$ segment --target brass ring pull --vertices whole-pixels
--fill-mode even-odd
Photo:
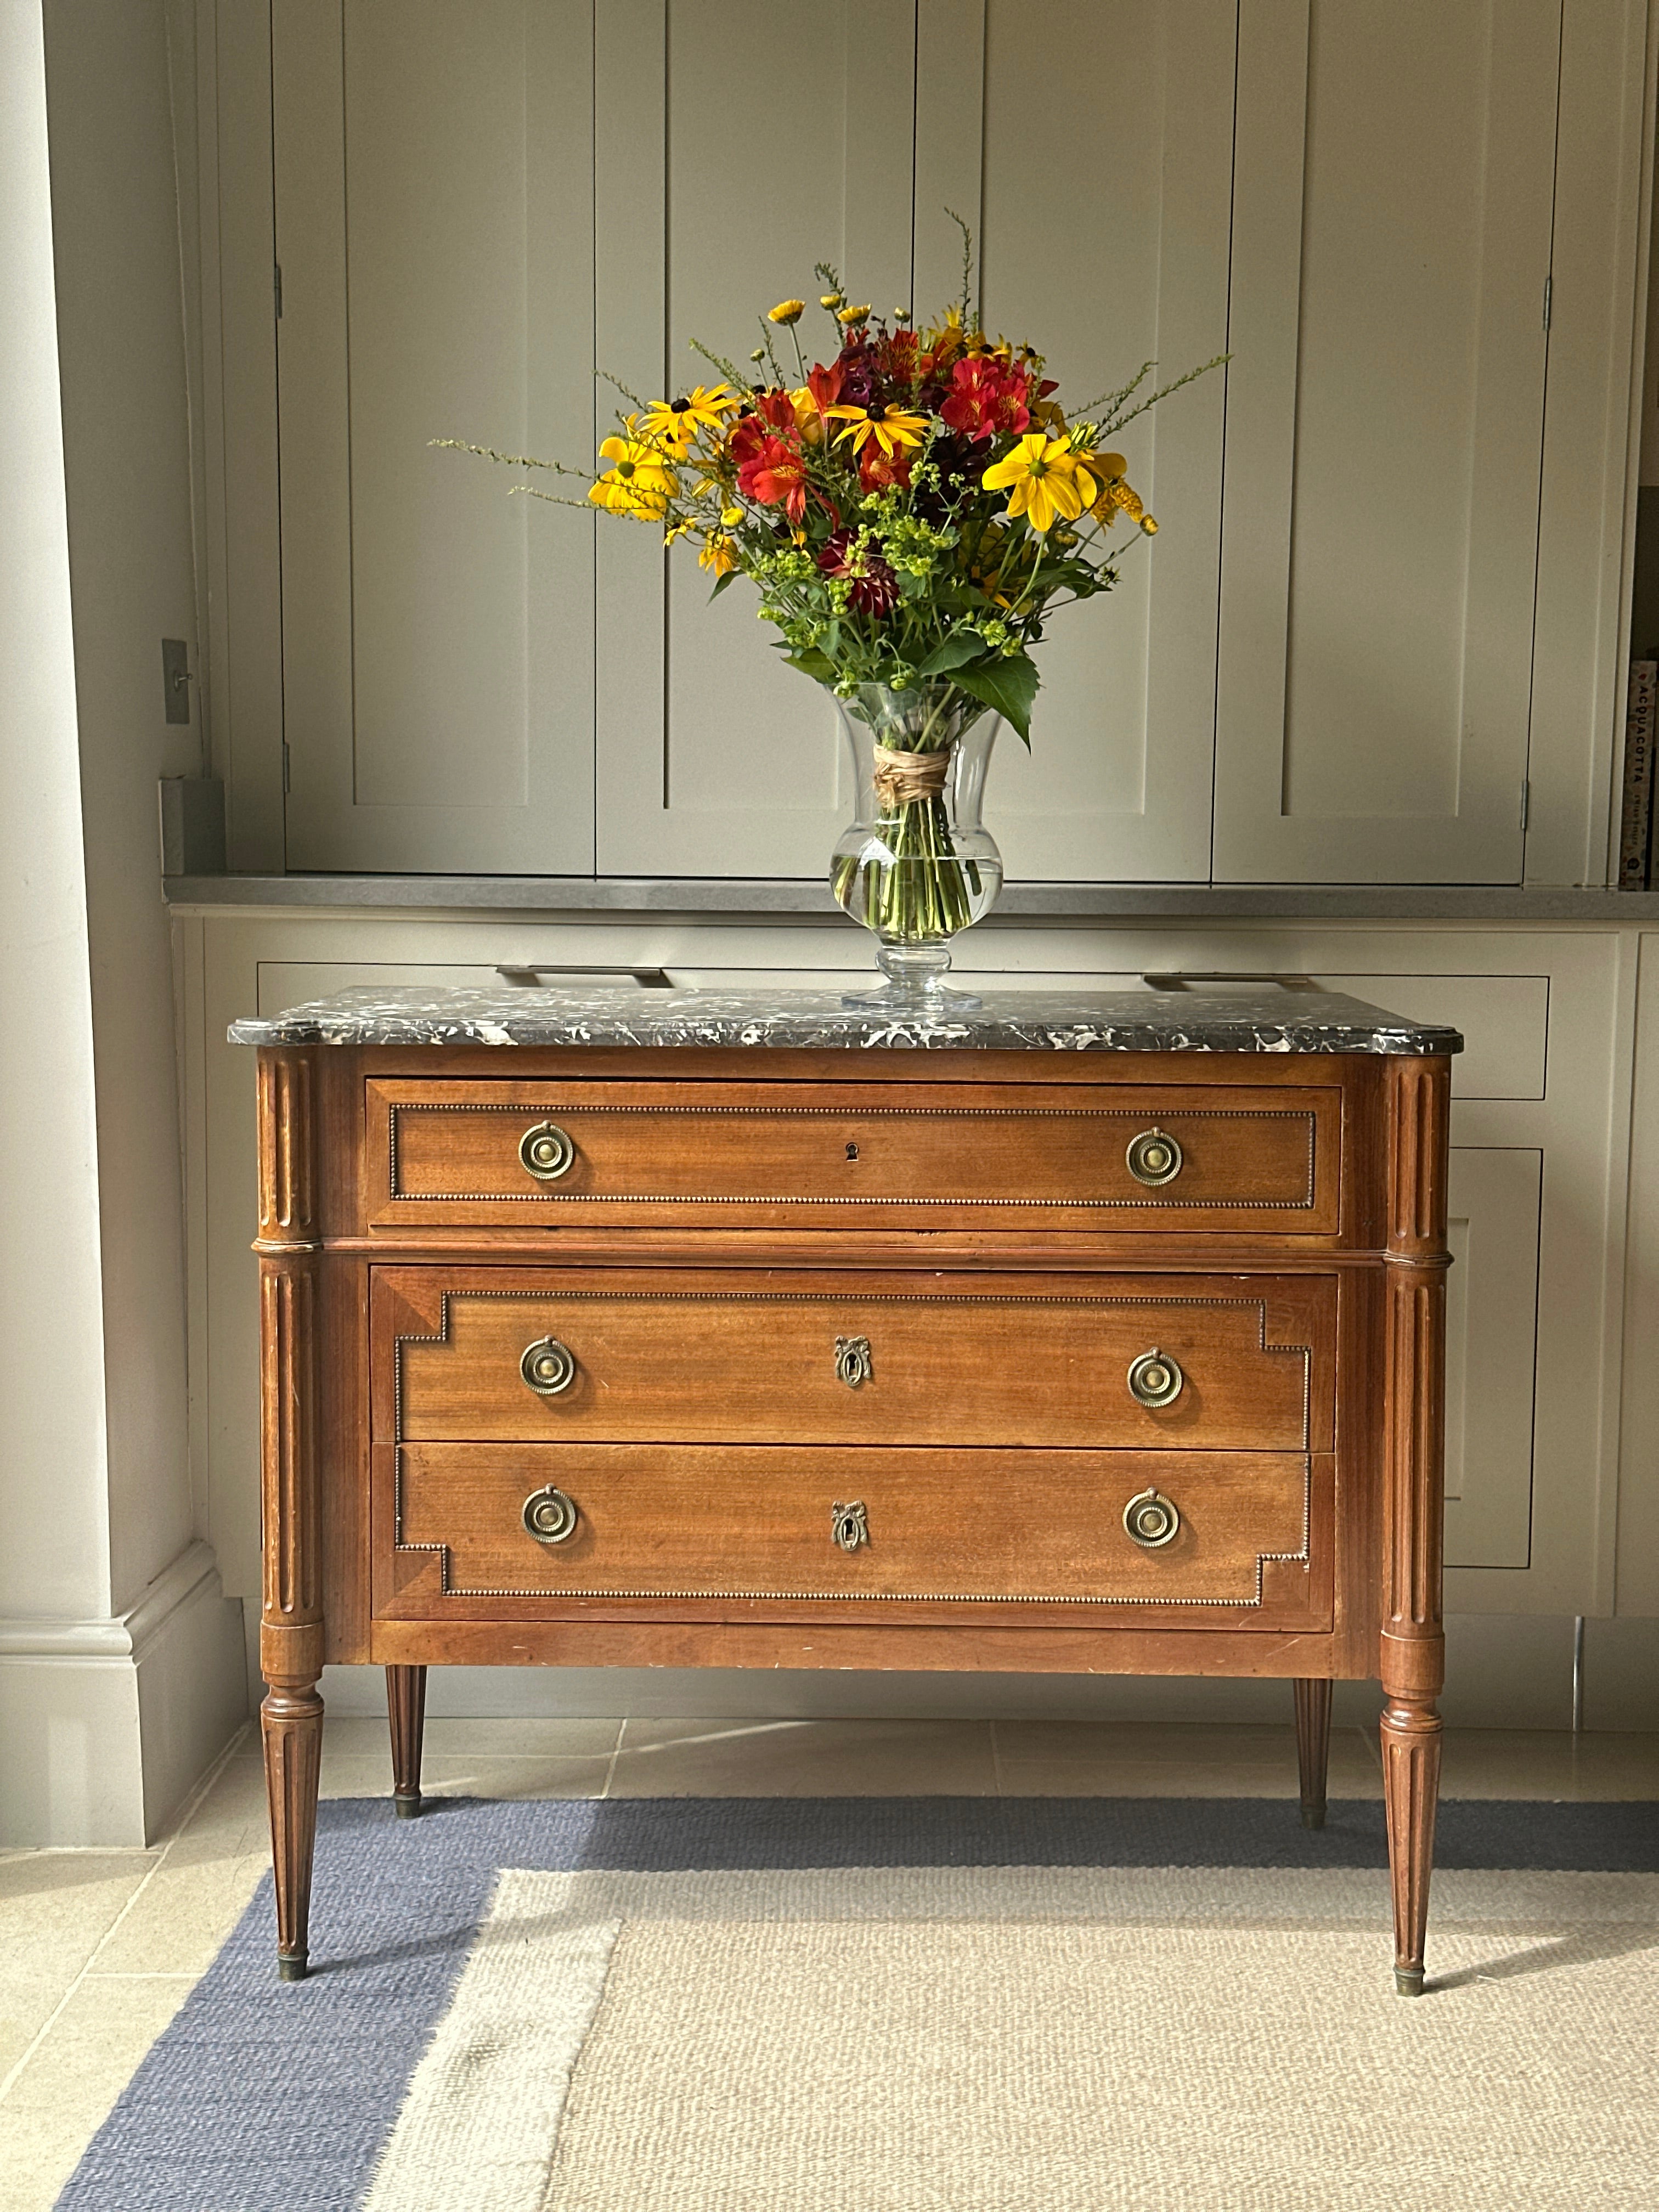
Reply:
[[[521,1164],[538,1181],[550,1182],[560,1178],[568,1170],[576,1156],[575,1145],[566,1131],[550,1121],[542,1121],[526,1129],[518,1147]]]
[[[579,1517],[576,1504],[566,1493],[550,1486],[532,1493],[525,1501],[522,1516],[523,1525],[529,1534],[543,1544],[550,1545],[565,1541],[574,1533]]]
[[[1130,1499],[1123,1510],[1123,1526],[1131,1540],[1143,1549],[1158,1549],[1172,1541],[1181,1528],[1181,1516],[1173,1501],[1161,1495],[1155,1488],[1150,1488]]]
[[[569,1387],[577,1372],[576,1360],[567,1346],[555,1338],[548,1337],[528,1345],[521,1357],[520,1371],[523,1381],[537,1395],[546,1397],[557,1395]]]
[[[1177,1139],[1155,1127],[1133,1137],[1127,1148],[1125,1158],[1131,1175],[1145,1187],[1158,1188],[1173,1182],[1182,1171],[1184,1156]]]
[[[1180,1394],[1184,1385],[1184,1373],[1176,1360],[1156,1348],[1135,1358],[1127,1371],[1129,1394],[1140,1404],[1152,1409],[1169,1406]]]

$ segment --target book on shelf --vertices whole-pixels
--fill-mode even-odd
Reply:
[[[1618,885],[1622,890],[1648,889],[1650,878],[1656,706],[1659,702],[1659,659],[1645,657],[1631,661],[1628,688]]]

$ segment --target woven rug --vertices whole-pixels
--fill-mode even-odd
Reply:
[[[1394,1996],[1381,1808],[1343,1801],[1310,1836],[1286,1801],[967,1799],[438,1802],[417,1823],[397,1823],[382,1801],[323,1807],[308,1982],[275,1982],[269,1882],[137,2074],[58,2202],[68,2212],[1104,2212],[1104,2208],[1654,2208],[1659,2193],[1659,1812],[1652,1805],[1451,1802],[1442,1808],[1426,1995]]]

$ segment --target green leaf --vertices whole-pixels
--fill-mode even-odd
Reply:
[[[920,665],[917,672],[924,677],[939,674],[957,668],[983,654],[987,648],[983,638],[972,629],[960,628],[946,637]]]
[[[953,679],[960,688],[980,699],[1003,715],[1030,749],[1030,715],[1040,680],[1036,665],[1023,653],[956,672]]]
[[[740,571],[732,568],[722,574],[716,581],[709,595],[710,604],[735,580]]]
[[[815,648],[806,647],[797,651],[786,653],[785,658],[788,664],[820,683],[831,683],[836,672],[834,662],[823,653]]]

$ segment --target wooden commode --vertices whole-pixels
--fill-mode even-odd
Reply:
[[[349,994],[230,1032],[259,1048],[264,1547],[262,1658],[281,1974],[304,1975],[326,1662],[386,1667],[398,1810],[417,1811],[425,1670],[429,1664],[647,1665],[1288,1676],[1295,1684],[1304,1820],[1322,1824],[1332,1680],[1378,1676],[1399,1989],[1419,1990],[1440,1744],[1442,1453],[1449,1032],[1312,989],[988,998],[984,1010],[922,1024],[845,1010],[836,996],[517,991]]]

